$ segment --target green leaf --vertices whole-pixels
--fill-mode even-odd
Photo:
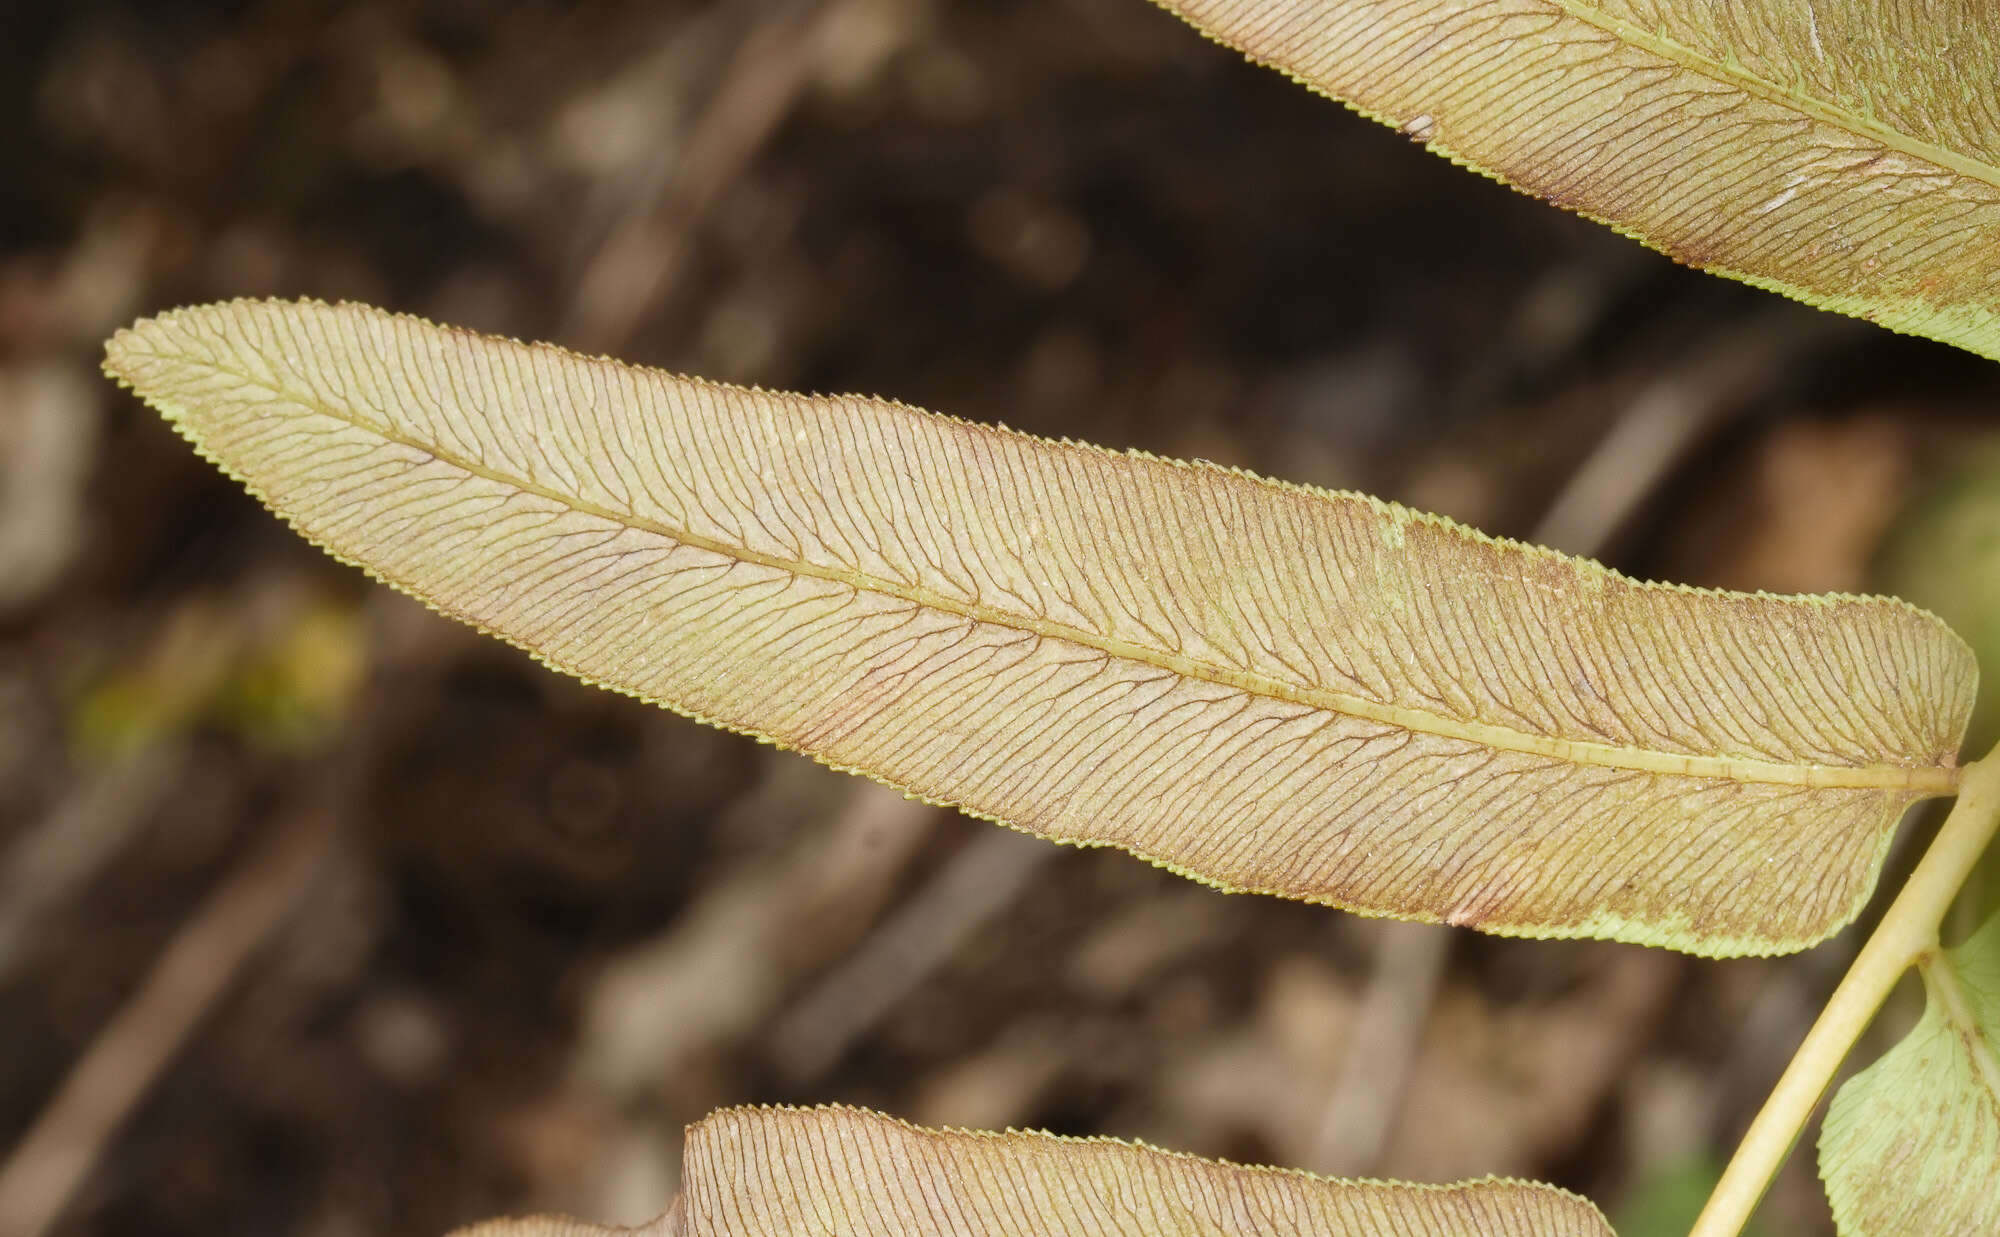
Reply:
[[[1929,482],[1911,503],[1888,538],[1881,555],[1878,579],[1895,593],[1939,615],[1968,642],[1982,666],[2000,665],[2000,436],[1965,445],[1945,474]],[[1983,752],[2000,740],[2000,696],[1988,682],[1978,701],[1968,730],[1967,748]]]
[[[1967,445],[1943,475],[1926,482],[1885,542],[1874,577],[1890,591],[1940,616],[1968,642],[1980,666],[2000,666],[2000,438],[1990,437]],[[2000,909],[2000,847],[1990,847],[1968,876],[1946,921],[1947,935],[1963,936]],[[1965,748],[1984,752],[2000,741],[2000,696],[1990,679],[1983,681],[1968,728]]]
[[[1842,1237],[1903,1237],[1908,1234],[2000,1234],[2000,1190],[1995,1189],[1995,1169],[2000,1163],[2000,916],[1995,916],[1961,947],[1930,952],[1917,963],[1926,985],[1927,1009],[1915,1028],[1880,1060],[1842,1085],[1831,1106],[1819,1142],[1820,1168]]]
[[[1446,1186],[1332,1180],[1297,1171],[1244,1167],[1102,1138],[1074,1139],[1039,1133],[926,1129],[863,1110],[829,1106],[811,1109],[745,1108],[715,1112],[688,1130],[681,1196],[667,1216],[642,1231],[668,1237],[1029,1237],[1248,1237],[1613,1237],[1590,1202],[1551,1186],[1492,1178]],[[483,1225],[459,1237],[607,1237],[614,1231],[544,1218]]]
[[[1159,0],[1208,34],[1474,168],[1627,233],[1681,261],[1833,310],[2000,358],[2000,28],[1989,0],[1888,4],[1872,0],[1497,0]]]
[[[1365,497],[1274,483],[1236,471],[1042,440],[859,397],[816,398],[733,388],[445,328],[359,306],[240,301],[165,314],[114,337],[106,364],[214,460],[330,552],[566,671],[1029,831],[1071,843],[1118,846],[1215,885],[1515,935],[1612,937],[1719,955],[1797,949],[1838,929],[1866,900],[1894,823],[1912,800],[1949,792],[1976,673],[1964,646],[1933,617],[1888,599],[1756,597],[1634,582],[1591,562],[1505,541]]]
[[[1617,1237],[1686,1237],[1721,1177],[1722,1165],[1704,1153],[1665,1163],[1645,1166],[1639,1179],[1613,1212]],[[1770,1237],[1768,1230],[1755,1223],[1745,1226],[1740,1237]]]

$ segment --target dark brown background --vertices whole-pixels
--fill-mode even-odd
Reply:
[[[1208,892],[1122,855],[1048,848],[555,676],[318,556],[95,373],[98,340],[129,318],[175,304],[249,294],[348,298],[745,383],[881,393],[963,416],[1374,492],[1516,536],[1549,535],[1643,575],[1778,591],[1866,588],[1883,534],[1991,424],[2000,378],[1992,364],[1713,280],[1477,177],[1214,46],[1142,0],[824,0],[820,3],[269,3],[15,4],[0,21],[0,970],[0,1148],[22,1136],[86,1058],[130,1095],[66,1128],[91,1163],[55,1231],[82,1234],[421,1234],[523,1207],[636,1223],[672,1194],[680,1125],[723,1103],[851,1101],[925,1122],[1113,1134],[1236,1159],[1435,1180],[1498,1172],[1555,1179],[1658,1231],[1755,1106],[1852,943],[1786,961],[1697,962],[1628,946],[1501,941]],[[142,988],[176,932],[249,955],[212,1001],[183,978]],[[1771,1201],[1776,1231],[1826,1231],[1816,1183],[1800,1162]],[[1602,491],[1552,534],[1540,521],[1580,475]],[[270,839],[307,842],[289,876]],[[206,954],[186,974],[231,975]]]

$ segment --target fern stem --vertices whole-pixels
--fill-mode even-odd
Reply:
[[[1938,944],[1939,926],[1953,899],[2000,826],[2000,747],[1961,770],[1957,801],[1926,853],[1854,960],[1748,1130],[1688,1237],[1735,1237],[1744,1226],[1791,1151],[1838,1068],[1904,972]]]

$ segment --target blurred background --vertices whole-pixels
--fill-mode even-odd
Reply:
[[[1550,1179],[1598,1199],[1629,1237],[1677,1231],[1853,949],[1853,932],[1798,959],[1703,962],[1616,944],[1513,942],[1208,891],[1125,856],[1042,845],[559,677],[318,555],[96,373],[102,337],[131,318],[183,303],[252,295],[340,297],[747,384],[883,394],[961,416],[1379,494],[1505,534],[1595,553],[1631,574],[1749,590],[1905,590],[1991,649],[2000,577],[2000,367],[1710,278],[1473,175],[1211,44],[1142,0],[609,0],[589,4],[79,2],[6,5],[0,24],[0,667],[0,1234],[427,1234],[500,1213],[550,1209],[631,1225],[661,1212],[676,1189],[681,1126],[720,1104],[844,1101],[928,1123],[1115,1135],[1238,1160],[1437,1181],[1494,1173]],[[1798,1156],[1766,1207],[1769,1232],[1830,1232],[1809,1156]],[[1878,1049],[1915,1010],[1906,1000],[1870,1040]]]

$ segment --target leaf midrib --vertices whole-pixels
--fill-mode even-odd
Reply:
[[[2000,1116],[2000,1056],[1972,1006],[1951,950],[1932,949],[1918,961],[1930,998],[1937,1002],[1946,1024],[1971,1060],[1974,1074],[1983,1085],[1989,1108]]]
[[[1871,138],[1886,147],[1942,167],[1993,188],[2000,188],[2000,167],[1925,140],[1766,79],[1739,67],[1735,68],[1655,32],[1648,31],[1577,0],[1547,0],[1555,8],[1624,42],[1714,80],[1859,136]]]
[[[1777,762],[1740,757],[1689,755],[1528,733],[1494,724],[1461,720],[1319,687],[1298,685],[1132,643],[1044,618],[965,601],[863,573],[765,553],[629,513],[622,513],[493,468],[360,415],[272,383],[269,379],[205,358],[193,363],[210,366],[290,403],[430,457],[490,483],[510,487],[607,522],[645,532],[727,558],[902,600],[914,605],[1071,644],[1249,694],[1496,749],[1544,757],[1578,765],[1713,780],[1784,785],[1816,789],[1882,789],[1928,795],[1951,794],[1957,786],[1956,766],[1828,765]],[[404,583],[412,591],[427,596],[429,591]]]

